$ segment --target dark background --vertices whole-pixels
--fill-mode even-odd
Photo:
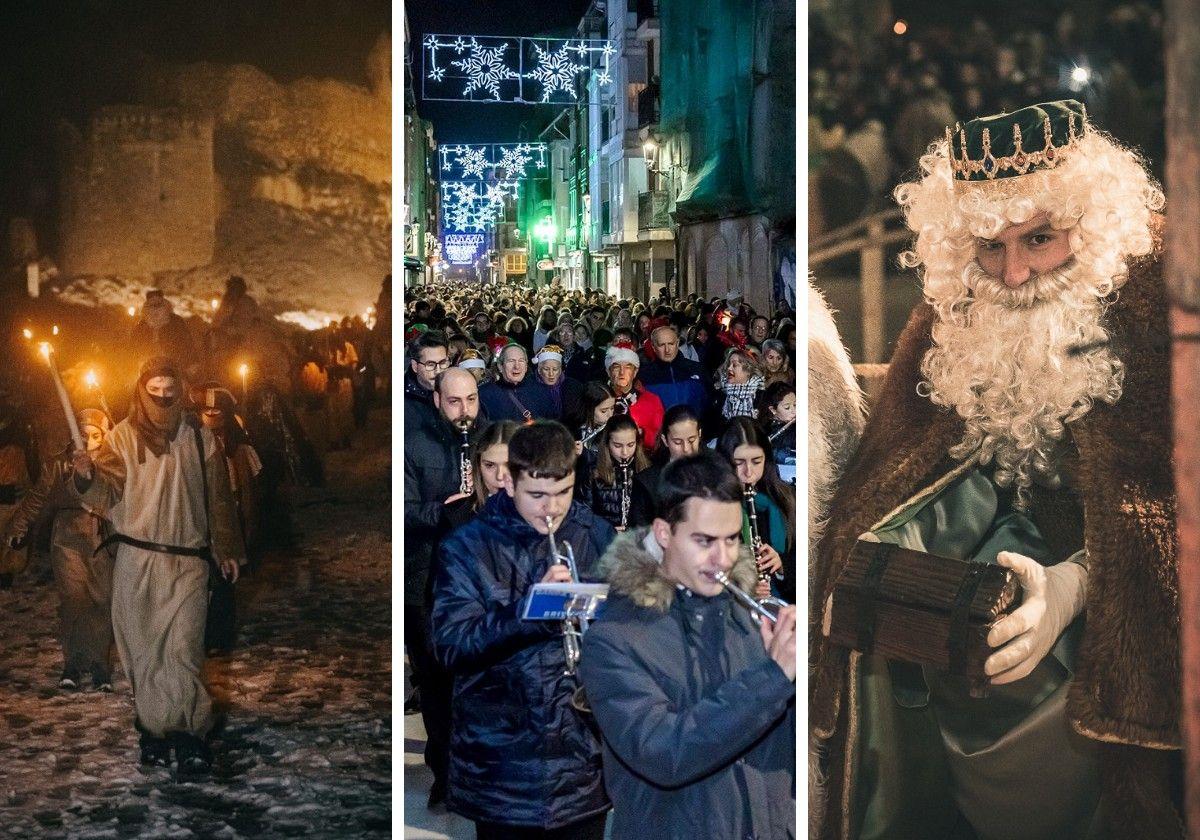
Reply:
[[[135,70],[147,58],[170,62],[248,63],[285,83],[303,76],[328,77],[365,85],[365,58],[378,36],[391,28],[391,0],[113,0],[3,0],[0,4],[0,220],[13,215],[39,215],[53,182],[53,142],[55,121],[66,117],[82,129],[89,114],[102,105],[128,102]]]
[[[410,37],[411,86],[416,98],[417,114],[434,123],[434,137],[441,143],[498,143],[531,140],[563,109],[563,105],[534,106],[476,102],[425,101],[421,97],[421,82],[424,66],[421,44],[426,34],[444,34],[561,37],[572,36],[589,3],[585,0],[411,0],[406,5]]]

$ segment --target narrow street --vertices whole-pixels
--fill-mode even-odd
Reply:
[[[62,662],[55,635],[57,599],[46,562],[38,562],[0,600],[0,807],[0,836],[8,838],[276,838],[300,836],[350,838],[390,836],[391,754],[390,412],[374,411],[350,450],[326,454],[327,487],[293,490],[294,517],[300,536],[297,550],[265,556],[257,573],[238,582],[239,641],[232,656],[209,660],[205,673],[225,723],[214,743],[215,763],[211,779],[178,782],[173,770],[140,768],[129,683],[117,665],[114,694],[66,693],[56,687]]]

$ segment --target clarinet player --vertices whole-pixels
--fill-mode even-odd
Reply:
[[[619,536],[601,562],[611,586],[607,606],[583,637],[579,674],[603,737],[605,783],[614,806],[612,836],[718,840],[795,838],[795,731],[796,615],[794,606],[782,606],[774,623],[757,619],[718,579],[724,575],[742,591],[753,590],[758,570],[742,538],[742,483],[719,455],[707,451],[668,463],[658,483],[659,515],[651,525]]]
[[[453,674],[453,722],[450,748],[448,809],[475,822],[477,838],[550,838],[602,840],[609,804],[602,781],[600,747],[585,718],[570,703],[578,683],[568,671],[560,622],[524,621],[519,617],[527,591],[536,582],[569,582],[572,572],[554,558],[550,533],[560,553],[570,544],[581,579],[596,579],[598,560],[616,534],[610,525],[574,500],[576,446],[570,431],[555,421],[538,421],[518,430],[508,444],[508,472],[503,491],[491,496],[474,520],[451,532],[440,545],[433,598],[433,645],[439,661]]]

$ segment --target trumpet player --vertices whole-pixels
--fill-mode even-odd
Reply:
[[[611,587],[607,607],[583,637],[579,674],[604,742],[604,779],[614,807],[612,837],[738,839],[795,837],[795,738],[796,608],[782,607],[774,622],[756,619],[717,579],[723,574],[742,591],[754,589],[756,565],[742,539],[742,485],[727,462],[707,451],[668,463],[659,481],[660,514],[651,525],[619,536],[601,561]]]
[[[433,404],[435,412],[423,421],[411,420],[405,431],[404,462],[404,519],[407,553],[405,567],[404,620],[406,645],[416,690],[405,711],[421,711],[427,734],[425,761],[435,777],[428,800],[431,806],[444,800],[446,793],[446,768],[449,746],[451,679],[433,657],[429,627],[429,587],[437,543],[459,516],[467,513],[473,496],[474,473],[470,468],[469,451],[476,438],[475,427],[479,412],[478,388],[471,372],[452,368],[434,378]],[[464,438],[469,450],[464,453]]]
[[[599,742],[571,700],[578,683],[568,672],[560,622],[524,621],[520,617],[529,588],[536,582],[570,582],[572,573],[551,550],[550,533],[560,552],[570,544],[580,578],[595,578],[598,560],[615,536],[612,526],[573,499],[576,455],[571,432],[555,421],[538,421],[517,430],[508,443],[508,469],[503,491],[490,497],[474,520],[451,532],[440,545],[433,595],[433,647],[440,662],[453,676],[453,722],[449,758],[447,807],[476,823],[477,838],[540,837],[602,839],[609,802],[603,787]]]

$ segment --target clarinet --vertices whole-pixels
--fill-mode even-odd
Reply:
[[[617,463],[617,483],[620,495],[620,526],[622,530],[627,529],[631,503],[631,478],[630,473],[633,459],[625,463]]]
[[[585,423],[581,428],[581,437],[580,442],[585,447],[597,436],[603,431],[605,425],[601,425],[589,431],[589,426]]]
[[[473,492],[473,479],[470,456],[469,428],[460,425],[461,440],[460,449],[460,482],[459,493],[464,494],[469,494]]]
[[[755,499],[755,492],[752,484],[745,484],[743,491],[744,501],[748,518],[751,537],[751,549],[756,562],[763,543],[759,529]],[[764,570],[758,569],[758,577],[759,581],[770,581],[770,574]]]

